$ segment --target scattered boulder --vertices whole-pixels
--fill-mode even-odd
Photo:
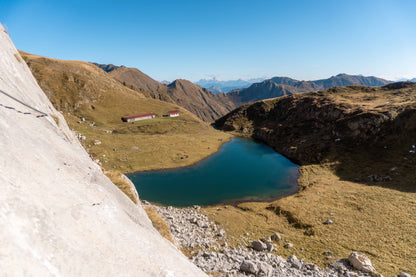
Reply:
[[[263,251],[267,249],[267,245],[261,241],[259,240],[255,241],[253,241],[252,244],[252,248],[257,251]]]
[[[302,262],[300,260],[299,261],[295,255],[290,256],[287,260],[287,262],[291,263],[292,267],[296,268],[297,269],[301,269],[302,267]]]
[[[267,251],[271,251],[270,252],[274,250],[274,246],[270,243],[266,243]]]
[[[275,232],[275,233],[271,235],[270,239],[273,241],[278,241],[282,239],[282,238],[281,234]]]
[[[82,142],[86,140],[86,136],[80,135],[82,134],[77,133],[76,135],[79,141]]]
[[[293,244],[292,243],[288,243],[284,245],[284,248],[292,248],[293,246]]]
[[[346,259],[341,259],[343,260],[338,260],[331,264],[331,267],[335,269],[338,272],[346,272],[348,269],[348,263]]]
[[[237,271],[235,270],[233,270],[229,272],[226,274],[226,277],[235,277],[239,276]]]
[[[206,222],[201,220],[197,220],[196,224],[198,227],[207,228],[209,227],[209,224]]]
[[[218,232],[217,236],[222,237],[225,235],[225,231],[222,229],[221,228]]]
[[[399,274],[399,277],[411,277],[411,275],[409,273],[403,272]]]
[[[376,271],[372,264],[370,259],[364,254],[359,252],[352,252],[349,257],[348,260],[355,269],[365,272],[370,273],[376,273]]]
[[[258,264],[258,269],[257,276],[265,276],[269,277],[271,276],[273,271],[273,267],[266,263],[262,262]]]
[[[257,266],[253,262],[245,260],[245,262],[244,260],[240,266],[240,270],[247,273],[255,274],[259,271],[258,270]]]
[[[305,268],[311,271],[319,271],[319,267],[315,264],[311,263],[305,263]]]
[[[267,237],[264,237],[260,239],[261,241],[267,244],[267,243],[271,243],[271,239],[269,237],[265,238]]]
[[[328,225],[329,224],[333,224],[333,221],[331,219],[327,219],[323,224]]]

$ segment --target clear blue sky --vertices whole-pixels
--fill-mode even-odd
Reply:
[[[340,73],[372,75],[393,79],[401,77],[416,77],[416,0],[348,0],[306,1],[219,0],[113,1],[99,0],[95,1],[81,0],[71,1],[17,0],[0,0],[0,22],[6,26],[17,48],[33,53],[61,59],[72,59],[136,67],[157,80],[171,80],[182,77],[193,81],[214,76],[224,80],[239,78],[285,76],[306,80],[324,78]]]

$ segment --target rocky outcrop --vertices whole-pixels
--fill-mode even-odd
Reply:
[[[206,276],[169,242],[162,238],[153,227],[141,206],[135,204],[104,176],[99,166],[93,162],[70,130],[61,114],[56,111],[36,82],[27,66],[18,53],[4,29],[0,26],[0,144],[1,151],[0,160],[0,245],[0,276]]]

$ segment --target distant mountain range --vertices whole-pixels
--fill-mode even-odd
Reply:
[[[254,102],[260,100],[298,93],[321,90],[333,87],[336,87],[352,85],[381,86],[392,82],[391,81],[371,76],[367,77],[359,75],[350,75],[342,73],[327,79],[323,79],[312,81],[301,81],[285,77],[274,77],[259,83],[253,83],[250,87],[242,89],[237,89],[232,91],[227,94],[230,98],[237,106],[245,103]]]
[[[400,78],[402,79],[397,80],[397,82],[401,82],[405,81],[416,82],[416,78],[410,79],[404,78]]]
[[[229,80],[225,81],[217,80],[215,77],[211,79],[202,79],[194,83],[198,85],[199,85],[204,88],[205,88],[214,93],[226,93],[232,90],[237,89],[246,88],[253,84],[254,83],[263,81],[266,78],[255,78],[247,80],[240,79],[236,80]]]
[[[160,100],[176,104],[190,111],[206,122],[211,122],[226,114],[235,108],[243,104],[261,100],[299,93],[322,90],[333,87],[338,87],[351,85],[380,86],[391,83],[391,81],[371,76],[367,77],[359,75],[338,74],[327,79],[323,79],[311,81],[301,81],[286,77],[275,77],[265,80],[261,79],[221,81],[214,78],[210,80],[201,80],[195,84],[189,81],[181,79],[176,80],[167,85],[157,81],[135,68],[128,68],[124,66],[117,66],[110,64],[95,64],[95,65],[102,69],[125,86],[138,92],[146,97]],[[227,93],[220,93],[219,91],[227,90],[233,87],[239,87],[238,89],[234,89]],[[214,84],[217,89],[211,88],[215,93],[204,87],[209,87]],[[248,86],[243,88],[240,86]]]

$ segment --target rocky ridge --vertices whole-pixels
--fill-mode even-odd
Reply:
[[[311,81],[301,81],[286,77],[274,77],[254,84],[247,88],[233,90],[228,95],[235,104],[239,105],[260,100],[284,96],[293,94],[327,89],[333,87],[337,87],[353,85],[378,86],[385,85],[392,82],[383,79],[371,76],[352,75],[344,74],[339,74],[330,78]]]
[[[335,260],[329,267],[322,269],[316,265],[297,258],[294,254],[287,259],[277,255],[278,251],[276,241],[282,238],[279,234],[273,234],[268,238],[263,238],[259,240],[253,241],[248,245],[243,239],[240,247],[229,247],[227,241],[227,234],[222,228],[209,220],[207,216],[202,213],[199,206],[187,208],[181,208],[154,206],[143,200],[143,205],[152,205],[166,222],[170,228],[171,233],[177,246],[189,252],[191,261],[205,272],[225,276],[279,276],[283,277],[304,276],[343,276],[347,277],[370,276],[376,272],[367,270],[372,267],[371,262],[363,254],[353,254],[355,269],[347,259]],[[366,258],[365,262],[360,263],[358,258]],[[357,271],[356,267],[363,271]]]
[[[153,79],[149,76],[142,72],[136,68],[131,68],[124,66],[118,66],[111,64],[104,64],[92,63],[106,72],[115,79],[122,83],[122,84],[143,94],[148,97],[165,101],[169,100],[169,98],[166,94],[166,86]]]

